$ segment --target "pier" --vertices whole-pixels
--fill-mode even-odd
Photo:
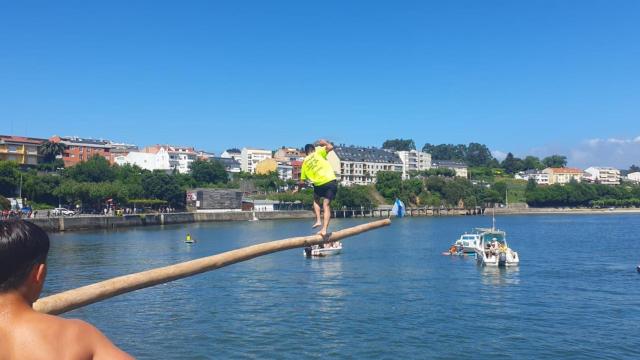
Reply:
[[[461,208],[433,207],[417,207],[413,208],[407,208],[405,211],[405,216],[413,217],[426,216],[460,216],[483,215],[485,211],[485,208],[478,207],[469,209]],[[373,218],[378,217],[390,217],[392,214],[392,208],[382,208],[348,208],[332,210],[332,218],[358,218],[369,217]]]

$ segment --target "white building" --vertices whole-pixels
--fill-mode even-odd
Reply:
[[[215,153],[213,152],[212,152],[200,150],[196,151],[196,156],[198,159],[209,160],[216,158]]]
[[[214,161],[218,161],[224,165],[227,172],[233,174],[240,173],[241,169],[240,163],[232,158],[218,157],[214,157],[210,160]]]
[[[115,163],[121,166],[127,164],[140,166],[140,168],[152,171],[157,170],[168,171],[172,170],[169,153],[164,148],[160,148],[157,152],[153,153],[141,152],[130,152],[126,155],[119,155],[114,158]]]
[[[640,183],[640,172],[635,172],[627,174],[626,178],[630,181],[637,183]]]
[[[242,171],[250,173],[255,173],[256,165],[261,161],[272,158],[272,152],[269,150],[258,149],[248,148],[243,148],[241,151],[241,160],[240,162]]]
[[[220,156],[220,157],[225,158],[230,158],[235,160],[239,162],[240,164],[242,156],[241,150],[233,148],[234,149],[228,149],[223,152]]]
[[[336,173],[337,177],[342,185],[346,186],[355,185],[367,185],[375,183],[378,171],[392,171],[402,173],[403,169],[402,162],[396,153],[375,148],[352,147],[336,147],[333,151],[329,153],[327,158]]]
[[[288,162],[284,162],[278,161],[277,166],[277,171],[279,178],[286,181],[287,180],[293,179],[293,166]]]
[[[589,181],[602,184],[611,185],[619,185],[621,178],[619,170],[611,167],[590,167],[584,170],[589,176],[585,178]]]
[[[537,184],[542,185],[549,185],[549,174],[545,173],[541,171],[533,170],[528,170],[526,171],[517,173],[514,176],[515,179],[526,180],[534,179]]]
[[[425,152],[414,150],[408,151],[397,151],[396,153],[402,162],[403,164],[403,179],[408,179],[411,172],[418,171],[429,170],[431,167],[431,154]]]
[[[458,177],[468,178],[468,168],[466,164],[460,162],[452,161],[440,160],[432,162],[431,167],[434,168],[455,170],[455,176]]]
[[[163,148],[168,153],[169,157],[170,169],[176,169],[180,173],[190,173],[190,164],[197,159],[198,155],[193,147],[184,147],[168,145],[155,145],[144,149],[144,152],[154,154],[160,152]]]

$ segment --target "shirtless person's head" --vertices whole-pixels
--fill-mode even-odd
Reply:
[[[79,320],[69,320],[36,312],[32,308],[32,304],[38,299],[43,287],[47,271],[46,260],[49,249],[49,237],[40,227],[28,222],[27,221],[0,221],[0,360],[20,359],[130,359],[130,357],[116,347],[98,330],[89,324]]]

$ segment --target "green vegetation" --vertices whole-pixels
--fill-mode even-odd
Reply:
[[[383,144],[381,148],[396,151],[408,151],[416,149],[415,142],[410,139],[393,139],[391,140],[386,140]]]
[[[11,205],[8,199],[7,199],[3,196],[0,195],[0,210],[9,210],[11,207]]]
[[[153,172],[129,165],[120,166],[110,165],[106,159],[96,155],[87,161],[66,169],[55,167],[47,168],[44,173],[41,167],[21,169],[15,162],[0,161],[0,195],[7,197],[16,197],[22,176],[22,194],[30,204],[39,209],[56,206],[60,203],[80,206],[81,208],[99,210],[109,201],[119,205],[134,204],[141,206],[159,206],[166,205],[176,208],[183,208],[185,203],[185,190],[194,187],[217,187],[238,186],[237,182],[231,185],[223,164],[216,162],[198,160],[193,163],[192,174]],[[60,165],[56,159],[51,161],[54,166]],[[265,176],[270,179],[274,176]],[[266,189],[270,185],[264,185]]]
[[[49,141],[45,141],[39,148],[38,150],[43,159],[44,164],[51,164],[55,162],[57,156],[62,154],[66,149],[66,145]]]
[[[530,206],[543,207],[589,207],[620,206],[624,207],[633,206],[640,206],[640,186],[637,185],[631,186],[624,185],[620,186],[612,186],[597,184],[578,183],[574,181],[565,185],[537,186],[534,181],[530,181],[527,185],[526,190],[526,201]]]

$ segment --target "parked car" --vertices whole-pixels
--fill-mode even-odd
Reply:
[[[52,215],[57,216],[73,216],[77,213],[76,212],[65,208],[56,208],[52,210]]]

